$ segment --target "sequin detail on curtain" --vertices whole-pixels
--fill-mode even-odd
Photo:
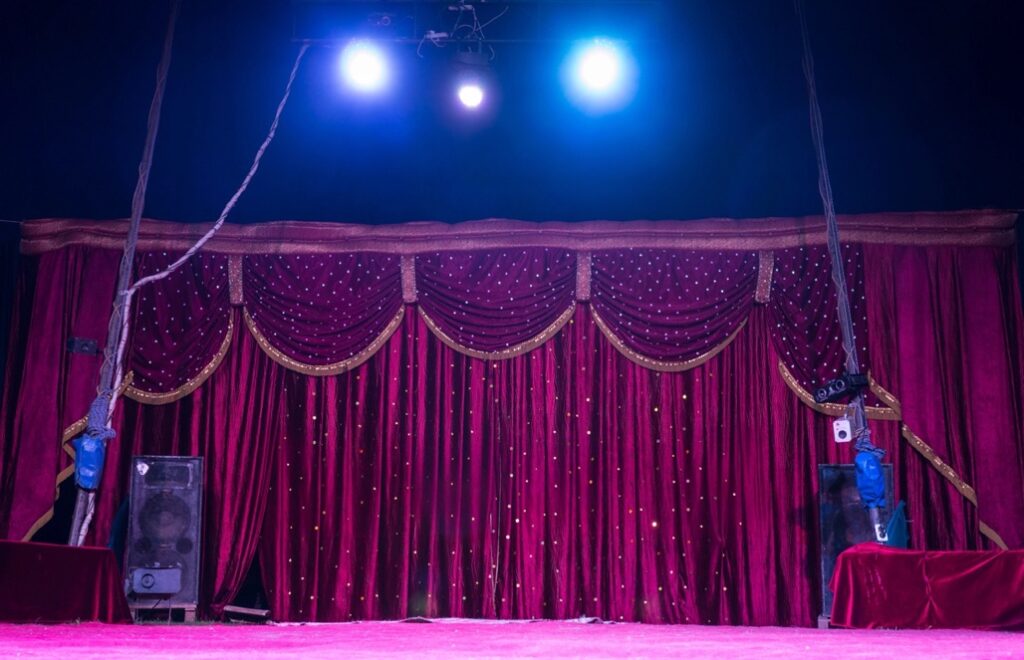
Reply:
[[[506,359],[538,347],[557,333],[571,317],[575,304],[576,258],[572,251],[546,248],[531,248],[519,250],[439,252],[417,256],[417,286],[420,313],[431,330],[444,342],[455,350],[483,359]]]
[[[401,259],[396,255],[373,253],[328,255],[251,255],[244,258],[243,278],[247,298],[244,317],[247,325],[261,346],[275,361],[299,372],[314,375],[336,374],[356,366],[372,356],[397,328],[403,315]]]
[[[124,392],[127,396],[149,403],[167,403],[187,395],[201,385],[218,366],[231,342],[233,326],[227,255],[200,253],[167,278],[152,283],[139,290],[134,312],[134,320],[127,362],[134,375],[133,385]],[[161,252],[140,254],[136,260],[136,278],[162,270],[180,255]]]
[[[723,349],[745,323],[753,304],[758,272],[757,253],[665,250],[607,250],[594,252],[592,257],[591,310],[599,328],[617,349],[633,361],[658,371],[680,371],[697,366]]]

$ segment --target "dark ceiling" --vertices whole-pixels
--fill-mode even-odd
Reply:
[[[395,46],[403,82],[388,104],[355,102],[343,93],[335,73],[336,50],[315,47],[305,60],[275,143],[231,220],[311,219],[375,223],[503,217],[542,220],[739,217],[820,213],[796,22],[791,1],[685,0],[663,4],[649,35],[633,44],[641,73],[639,93],[629,108],[613,116],[587,117],[565,102],[556,76],[566,45],[558,42],[498,45],[493,67],[503,98],[488,123],[459,122],[440,94],[448,64],[436,51],[421,61],[412,46]],[[1016,1],[911,3],[886,0],[807,2],[837,208],[842,212],[1024,207],[1024,62],[1020,34],[1024,4]],[[127,216],[168,8],[165,0],[97,2],[7,1],[0,10],[0,79],[3,137],[0,153],[0,217],[14,219],[62,216],[106,218]],[[292,40],[294,6],[284,1],[254,0],[233,3],[185,0],[181,14],[145,215],[192,222],[212,219],[238,185],[271,119],[298,47]],[[586,37],[586,29],[556,1],[542,7],[546,28]]]

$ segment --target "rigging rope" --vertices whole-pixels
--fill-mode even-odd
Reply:
[[[846,372],[851,375],[860,374],[860,368],[853,325],[832,190],[824,145],[823,126],[814,73],[814,63],[802,0],[793,0],[800,26],[803,50],[803,69],[808,92],[811,130],[819,176],[818,186],[824,209],[827,232],[827,241],[836,293],[839,320],[842,333]],[[857,487],[863,505],[866,509],[877,541],[888,542],[888,531],[882,519],[882,510],[886,505],[886,492],[884,471],[880,460],[887,452],[873,444],[865,410],[864,393],[859,390],[847,407],[853,418],[852,427],[857,454],[854,460]]]
[[[803,68],[809,100],[810,124],[818,171],[818,189],[822,201],[826,221],[827,241],[836,293],[838,313],[845,355],[845,371],[852,376],[861,373],[854,329],[850,307],[848,289],[840,242],[833,195],[824,143],[822,116],[815,83],[814,62],[802,0],[794,0],[794,5],[799,22],[803,49]],[[854,418],[854,433],[857,451],[868,451],[880,457],[886,452],[872,444],[866,416],[863,393],[858,393],[849,406]]]
[[[126,290],[131,278],[135,251],[150,173],[171,56],[175,29],[180,9],[181,0],[173,0],[158,68],[156,84],[147,119],[147,131],[131,206],[131,217],[118,273],[117,292],[108,325],[108,331],[96,398],[90,406],[85,433],[75,440],[75,474],[77,487],[76,500],[69,537],[69,545],[78,546],[82,545],[94,512],[95,504],[95,489],[98,485],[105,457],[106,442],[115,435],[109,424],[113,406],[112,386],[119,368],[120,353],[118,348],[122,343],[127,319]]]
[[[292,67],[283,96],[277,107],[268,133],[258,149],[249,170],[238,188],[225,205],[215,223],[187,252],[162,271],[142,278],[130,285],[139,232],[171,57],[174,32],[180,8],[180,0],[173,0],[157,75],[157,81],[147,121],[147,134],[132,203],[132,212],[118,276],[117,293],[108,328],[108,335],[96,398],[90,407],[85,433],[74,441],[78,490],[69,541],[69,545],[81,545],[89,528],[95,506],[95,490],[98,486],[104,462],[106,442],[115,435],[111,425],[114,410],[123,385],[124,373],[123,363],[128,334],[131,308],[134,295],[142,286],[167,277],[178,269],[200,250],[220,229],[257,172],[265,152],[274,138],[301,62],[309,46],[308,42],[302,45]]]

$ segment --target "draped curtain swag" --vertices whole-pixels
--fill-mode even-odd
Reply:
[[[808,218],[732,221],[541,224],[498,221],[377,227],[291,223],[229,227],[186,267],[139,292],[130,341],[130,380],[97,516],[96,540],[102,540],[124,491],[120,478],[132,453],[193,453],[208,457],[206,602],[216,611],[231,601],[258,546],[274,611],[280,618],[329,620],[421,614],[461,616],[574,616],[584,612],[638,620],[749,623],[810,622],[816,578],[801,554],[815,548],[813,515],[792,505],[813,506],[815,462],[850,460],[830,443],[825,415],[843,414],[843,405],[815,405],[809,391],[841,372],[844,361],[822,221]],[[868,407],[880,444],[890,451],[920,546],[974,547],[976,530],[999,546],[1024,546],[1024,517],[1021,323],[1013,249],[1013,213],[965,212],[840,218],[858,349],[871,377]],[[3,410],[0,534],[30,537],[52,507],[54,478],[67,478],[76,416],[84,413],[99,364],[61,352],[66,336],[103,336],[123,224],[54,220],[26,224],[21,248],[26,255],[11,352]],[[196,227],[146,221],[135,270],[153,273],[181,253]],[[749,585],[743,576],[762,562],[780,562],[778,582]]]

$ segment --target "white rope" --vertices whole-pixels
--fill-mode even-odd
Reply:
[[[114,363],[115,367],[115,374],[108,412],[108,423],[112,416],[123,380],[123,359],[127,341],[130,312],[134,295],[142,286],[166,278],[181,267],[205,245],[220,229],[259,169],[263,156],[276,134],[282,113],[288,100],[302,60],[309,47],[309,44],[303,44],[292,67],[283,96],[278,105],[268,133],[256,153],[251,166],[239,187],[228,201],[214,224],[187,252],[165,269],[157,273],[142,278],[121,292],[122,300],[120,319],[122,325]]]

